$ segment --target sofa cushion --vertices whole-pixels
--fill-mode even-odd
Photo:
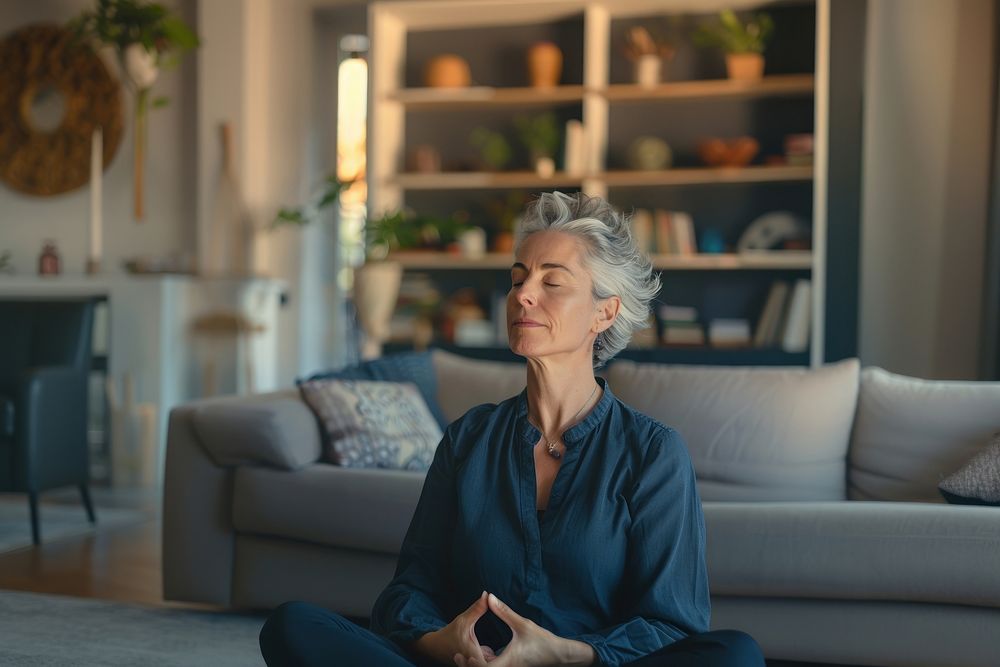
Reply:
[[[939,489],[943,496],[949,503],[1000,506],[1000,433],[997,433],[987,447],[962,468],[946,478],[939,485]]]
[[[317,461],[321,452],[321,441],[316,419],[295,389],[248,396],[236,396],[205,400],[193,404],[192,426],[206,452],[218,465],[229,466],[249,464],[263,464],[290,470]]]
[[[472,359],[440,350],[434,350],[431,354],[437,380],[437,400],[448,423],[460,417],[471,408],[484,403],[498,403],[520,393],[526,385],[526,367],[525,363],[485,361]]]
[[[385,468],[424,471],[429,468],[442,433],[415,385],[411,383],[377,382],[350,380],[312,380],[299,385],[303,398],[316,414],[323,429],[326,443],[324,458],[327,462],[347,467]]]
[[[346,468],[320,463],[292,472],[283,472],[267,468],[239,467],[236,472],[234,485],[233,522],[238,533],[284,538],[331,546],[397,555],[421,492],[425,474],[407,471]]]
[[[849,497],[862,500],[900,500],[941,502],[937,487],[940,481],[969,461],[1000,428],[1000,383],[921,380],[894,374],[879,368],[866,368],[861,375],[857,415],[849,455]]]
[[[912,601],[1000,607],[1000,577],[996,576],[1000,545],[1000,512],[988,507],[959,507],[935,503],[852,502],[754,503],[704,503],[707,538],[707,559],[713,595],[766,597]]]
[[[815,369],[682,366],[616,361],[607,372],[612,389],[622,401],[680,432],[688,446],[698,478],[699,491],[704,500],[837,500],[845,498],[845,461],[857,395],[859,364],[854,359]]]
[[[316,373],[305,379],[297,379],[297,385],[307,381],[332,379],[349,380],[362,380],[392,382],[412,382],[418,387],[428,407],[442,429],[451,421],[446,419],[437,403],[437,382],[430,352],[404,352],[391,354],[375,359],[362,362],[339,369]]]

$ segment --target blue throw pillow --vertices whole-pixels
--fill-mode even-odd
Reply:
[[[318,372],[307,378],[297,380],[298,386],[307,381],[336,379],[341,380],[363,380],[393,382],[411,382],[415,384],[442,431],[448,424],[437,402],[437,383],[430,351],[398,353],[363,362],[336,370]]]

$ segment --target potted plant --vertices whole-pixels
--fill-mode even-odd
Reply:
[[[533,165],[537,173],[543,177],[551,177],[555,171],[555,165],[554,156],[559,146],[560,134],[558,123],[555,114],[551,112],[546,112],[541,114],[528,116],[524,115],[514,117],[514,124],[521,142],[528,151]]]
[[[156,82],[160,70],[176,66],[184,52],[196,48],[199,44],[198,37],[182,20],[161,4],[142,0],[97,0],[95,9],[84,11],[69,23],[69,27],[78,38],[112,48],[116,55],[127,86],[135,93],[134,116],[134,214],[136,221],[143,220],[143,171],[146,140],[146,122],[149,108],[165,106],[168,102],[166,97],[150,98],[152,85]]]
[[[479,127],[474,129],[470,137],[470,143],[479,150],[481,160],[487,169],[494,171],[502,171],[509,163],[512,156],[512,149],[509,142],[502,133],[483,127]]]
[[[722,10],[716,21],[703,24],[694,35],[695,41],[699,46],[721,48],[726,54],[727,69],[730,80],[755,81],[762,79],[764,68],[763,52],[774,28],[772,18],[767,13],[759,13],[742,20],[731,10]]]
[[[675,48],[669,41],[661,37],[655,37],[646,26],[633,26],[626,30],[624,52],[626,57],[633,63],[636,83],[645,87],[652,87],[661,82],[662,62],[671,60],[675,53]]]

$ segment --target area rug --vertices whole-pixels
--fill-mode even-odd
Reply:
[[[0,665],[36,666],[122,666],[165,667],[169,666],[250,667],[265,665],[259,653],[257,637],[265,617],[260,615],[149,608],[106,601],[0,590]]]
[[[39,507],[39,520],[42,543],[49,543],[69,537],[84,535],[99,529],[103,529],[138,523],[146,519],[148,515],[138,510],[130,509],[97,507],[95,511],[97,520],[97,528],[88,522],[84,507],[80,504],[51,503],[42,501]],[[30,518],[27,496],[20,494],[1,494],[0,499],[0,553],[32,546]]]

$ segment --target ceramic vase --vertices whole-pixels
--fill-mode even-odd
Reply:
[[[551,42],[537,42],[528,49],[527,60],[529,79],[532,87],[543,88],[554,87],[558,85],[561,76],[563,63],[563,55],[558,46]]]
[[[555,163],[553,158],[545,156],[540,157],[536,157],[534,162],[535,166],[535,170],[538,175],[543,178],[549,178],[553,176],[555,172]]]
[[[663,60],[659,55],[653,54],[641,55],[634,63],[635,71],[635,82],[642,87],[654,87],[661,82]]]
[[[402,272],[402,264],[390,261],[367,262],[355,271],[354,299],[358,320],[364,336],[361,353],[362,359],[372,359],[380,356],[384,342],[388,340],[390,335],[390,324],[401,282]]]

